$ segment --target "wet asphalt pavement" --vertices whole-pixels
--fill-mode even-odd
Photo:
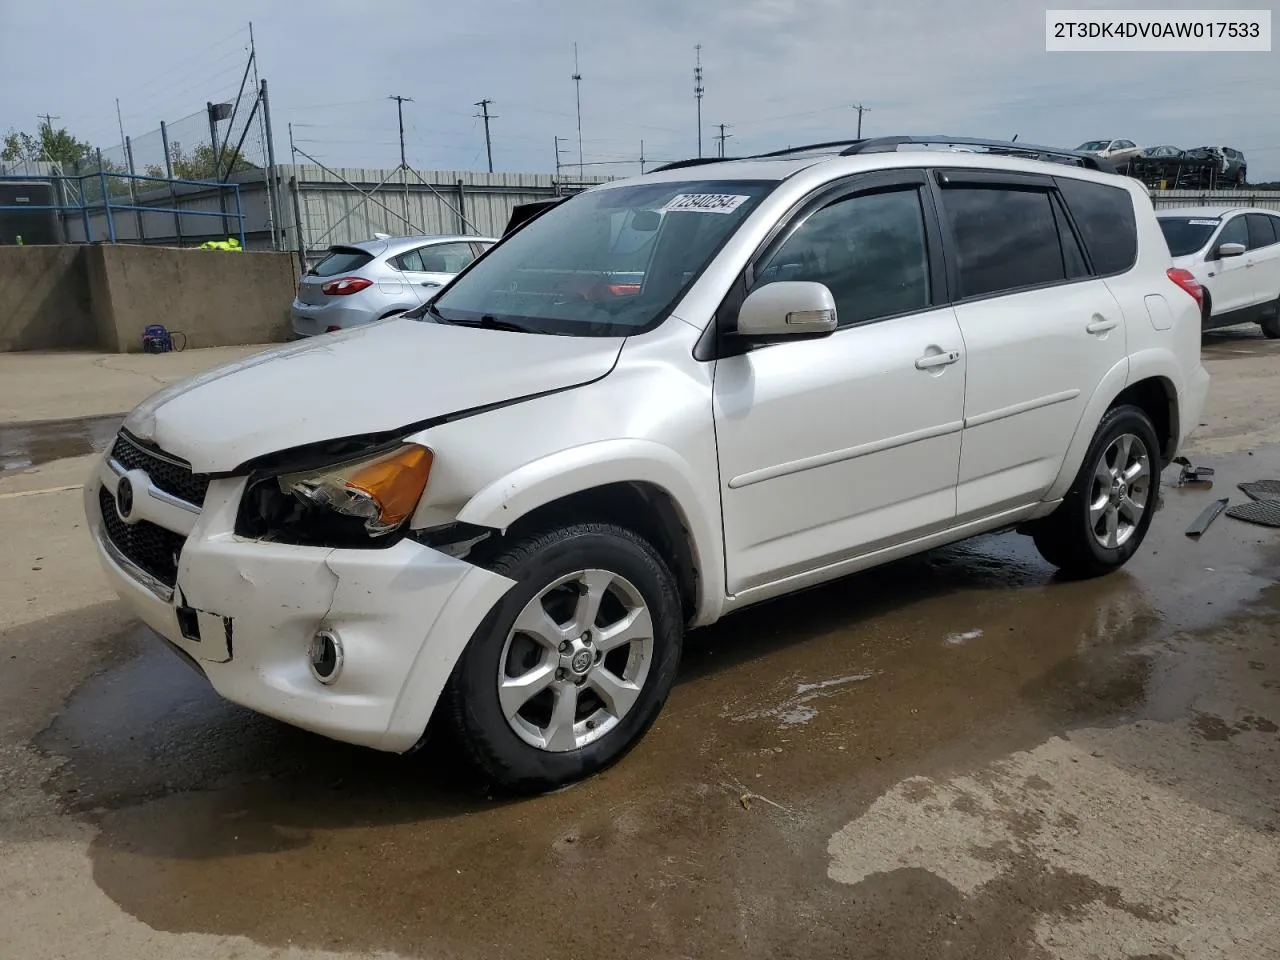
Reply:
[[[1146,544],[1125,571],[1093,582],[1061,582],[1020,535],[985,536],[768,604],[689,635],[678,685],[650,736],[610,772],[552,795],[513,802],[492,798],[438,738],[413,757],[393,757],[322,740],[227,704],[109,600],[0,633],[0,659],[15,665],[0,694],[0,880],[40,889],[30,851],[79,843],[84,867],[66,867],[66,903],[22,904],[8,942],[25,945],[21,956],[265,956],[275,949],[421,957],[652,957],[1103,958],[1276,957],[1280,922],[1272,891],[1280,865],[1280,591],[1280,532],[1221,516],[1198,542],[1182,534],[1205,504],[1249,480],[1280,477],[1280,444],[1254,444],[1244,428],[1234,450],[1192,459],[1217,469],[1212,482],[1177,487],[1166,470],[1163,501]],[[1266,365],[1251,403],[1204,427],[1223,449],[1228,425],[1279,407],[1280,350],[1255,338],[1206,340],[1215,378],[1229,375],[1237,354]],[[74,455],[108,441],[119,417],[52,434],[0,428],[3,465]],[[64,929],[87,878],[105,899],[88,912],[107,918],[80,937]],[[80,507],[74,495],[57,503],[70,519]]]

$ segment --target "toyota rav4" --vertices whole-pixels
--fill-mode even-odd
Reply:
[[[583,777],[619,758],[652,724],[674,683],[684,632],[762,601],[989,530],[1021,530],[1066,576],[1097,576],[1122,566],[1142,544],[1157,504],[1160,472],[1198,419],[1209,380],[1200,362],[1200,286],[1175,267],[1144,187],[1084,155],[989,141],[902,137],[826,144],[741,160],[678,163],[635,179],[596,186],[524,222],[422,306],[402,317],[272,350],[162,390],[133,410],[84,491],[90,526],[107,575],[135,612],[231,701],[330,737],[399,753],[415,748],[433,716],[452,730],[489,781],[514,789],[541,789]]]

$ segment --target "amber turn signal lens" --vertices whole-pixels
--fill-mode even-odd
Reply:
[[[433,461],[432,451],[426,447],[410,444],[385,457],[360,467],[347,478],[345,487],[365,494],[377,502],[380,511],[379,524],[388,527],[395,527],[412,514],[425,489]]]

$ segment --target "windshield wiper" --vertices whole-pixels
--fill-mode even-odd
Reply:
[[[439,322],[444,324],[503,331],[528,333],[533,332],[528,327],[509,321],[500,319],[490,314],[486,314],[475,320],[466,320],[446,318],[433,303],[429,303],[425,309]]]

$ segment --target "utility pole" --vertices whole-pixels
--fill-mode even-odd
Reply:
[[[44,128],[48,130],[47,138],[51,141],[53,137],[53,132],[52,121],[56,119],[61,119],[60,116],[51,115],[47,113],[43,115],[37,115],[37,118],[44,121]],[[42,138],[41,147],[42,154],[47,152]],[[49,161],[53,162],[52,156],[49,156]]]
[[[640,169],[640,173],[642,176],[645,172],[644,141],[641,138],[640,145],[640,155],[639,159]]]
[[[862,119],[864,111],[870,110],[859,103],[852,106],[852,109],[856,110],[858,115],[856,138],[861,140]]]
[[[718,125],[720,131],[719,135],[715,138],[718,142],[718,156],[722,158],[725,157],[725,141],[733,136],[725,133],[727,124],[722,123]]]
[[[560,142],[567,142],[567,138],[555,136],[555,152],[556,174],[558,180],[560,178],[562,167]]]
[[[703,78],[703,72],[700,61],[701,43],[695,45],[696,61],[694,75],[694,87],[697,115],[697,157],[702,158],[702,138],[701,105],[704,93]]]
[[[579,182],[583,176],[583,159],[581,113],[580,86],[582,78],[579,67],[578,54],[578,46],[575,41],[573,45],[574,57],[574,73],[571,77],[575,84],[575,91],[577,110],[578,156]]]
[[[404,139],[403,108],[403,102],[415,102],[410,98],[396,95],[392,95],[387,98],[397,101],[397,108],[399,132],[400,162],[400,170],[402,178],[404,201],[404,220],[406,224],[410,223],[409,210],[409,194],[407,177],[408,167],[406,159]]]
[[[482,109],[482,113],[475,116],[483,118],[484,122],[486,151],[488,162],[488,172],[493,173],[493,167],[489,120],[498,118],[494,115],[489,115],[488,108],[493,101],[489,99],[483,99],[474,104]]]

